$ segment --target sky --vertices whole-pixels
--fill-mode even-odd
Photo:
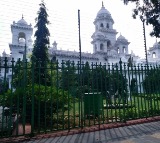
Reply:
[[[101,8],[102,4],[102,0],[44,0],[45,3],[48,10],[50,25],[48,27],[50,31],[51,36],[50,37],[50,42],[51,46],[55,40],[58,44],[58,49],[67,50],[74,51],[72,50],[79,51],[78,34],[78,8],[80,11],[81,37],[81,42],[82,52],[88,52],[93,53],[93,47],[91,43],[92,40],[91,37],[95,29],[93,22],[98,12]],[[132,18],[132,11],[135,6],[135,4],[124,5],[122,0],[103,0],[104,5],[106,9],[110,12],[114,22],[113,28],[118,31],[117,38],[121,33],[130,43],[129,48],[129,52],[133,51],[137,55],[143,58],[145,57],[144,48],[143,30],[142,23],[138,17],[136,20]],[[35,19],[37,16],[37,12],[39,9],[39,4],[42,0],[15,0],[17,1],[9,0],[0,0],[0,52],[1,54],[4,50],[8,53],[10,53],[9,47],[9,43],[12,43],[11,39],[12,35],[11,30],[11,25],[14,21],[16,22],[21,19],[23,13],[24,18],[29,25],[31,23],[34,29],[33,34],[33,41],[34,39],[35,23]],[[152,26],[146,26],[146,31],[147,49],[152,46],[156,42],[156,38],[149,35],[152,29]]]

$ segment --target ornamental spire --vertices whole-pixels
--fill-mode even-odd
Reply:
[[[102,7],[104,7],[103,0],[102,2]]]
[[[22,13],[22,15],[22,20],[24,17]]]

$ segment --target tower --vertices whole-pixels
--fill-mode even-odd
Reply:
[[[14,20],[12,25],[11,23],[12,40],[12,43],[10,44],[9,45],[11,53],[11,57],[16,61],[20,58],[22,59],[23,57],[25,45],[26,45],[27,49],[27,53],[30,52],[31,52],[32,46],[32,42],[31,38],[33,31],[33,29],[31,25],[32,24],[28,25],[28,24],[24,19],[22,14],[22,19],[21,19],[16,23]]]
[[[128,41],[125,37],[120,34],[120,36],[118,37],[115,45],[117,53],[121,56],[123,56],[127,54],[128,54],[128,45],[131,43],[129,42]]]
[[[103,52],[107,53],[108,49],[110,49],[115,45],[116,39],[116,35],[117,33],[115,29],[113,29],[113,26],[114,22],[111,15],[109,11],[104,7],[103,3],[102,1],[102,6],[98,13],[97,14],[97,15],[94,21],[95,28],[95,32],[93,33],[92,38],[93,39],[91,43],[93,44],[93,53],[99,53]]]

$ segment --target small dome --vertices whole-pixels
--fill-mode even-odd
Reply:
[[[22,19],[17,22],[17,24],[24,25],[28,25],[26,21],[22,18]]]
[[[97,16],[105,15],[109,15],[110,16],[111,15],[109,11],[106,9],[105,8],[103,5],[102,7],[97,14]]]
[[[123,36],[121,35],[116,39],[119,40],[125,40],[127,39]]]

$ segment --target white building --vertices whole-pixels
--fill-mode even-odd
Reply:
[[[139,57],[135,56],[132,52],[132,55],[128,53],[128,45],[130,44],[127,39],[120,34],[120,36],[116,39],[117,32],[116,31],[113,27],[114,21],[109,11],[104,7],[103,2],[101,8],[98,12],[96,17],[93,23],[94,23],[95,27],[95,30],[91,37],[92,39],[91,44],[92,42],[93,48],[93,53],[82,53],[82,61],[84,64],[87,60],[90,64],[91,62],[96,63],[96,61],[99,65],[99,63],[103,64],[112,63],[117,63],[120,61],[120,57],[123,62],[128,62],[129,57],[132,56],[135,63],[138,58]],[[75,62],[79,61],[79,53],[74,51],[70,51],[58,50],[57,44],[55,41],[52,48],[51,46],[50,50],[49,50],[51,58],[57,59],[59,61],[63,61],[61,60],[67,61],[65,60],[75,61]]]
[[[102,6],[98,12],[95,19],[94,19],[93,23],[95,27],[95,30],[91,36],[92,40],[91,43],[93,46],[93,52],[91,53],[86,53],[82,52],[82,63],[84,63],[88,61],[90,63],[104,64],[111,63],[116,64],[114,63],[119,63],[121,57],[122,62],[123,62],[127,63],[129,58],[132,57],[134,63],[145,63],[145,59],[141,59],[132,52],[131,53],[131,54],[128,53],[129,49],[129,45],[130,43],[125,37],[121,35],[117,38],[116,37],[117,33],[115,29],[113,28],[114,22],[114,21],[109,11],[104,7],[103,3],[102,2]],[[33,33],[33,30],[32,25],[27,23],[22,16],[22,18],[17,22],[13,21],[13,24],[11,24],[12,40],[12,41],[9,45],[11,53],[11,55],[7,55],[4,50],[2,54],[2,58],[7,57],[10,61],[13,57],[16,62],[20,57],[22,59],[24,54],[25,46],[25,44],[27,49],[26,50],[28,60],[33,50],[32,40],[31,37]],[[79,60],[79,52],[74,51],[62,50],[59,49],[56,42],[54,41],[53,45],[49,49],[49,53],[50,59],[54,60],[58,60],[60,63],[62,60],[66,61],[71,60],[69,61],[74,61],[76,64]],[[157,41],[149,50],[148,53],[148,62],[151,63],[159,63],[160,61],[160,45]]]
[[[26,43],[27,51],[27,55],[29,55],[32,51],[32,41],[31,37],[33,33],[33,29],[30,23],[28,26],[28,24],[24,19],[22,15],[22,19],[21,19],[16,23],[14,20],[12,25],[11,23],[12,40],[12,43],[10,44],[9,45],[11,53],[11,57],[16,61],[20,58],[22,59],[23,57],[25,46]]]

